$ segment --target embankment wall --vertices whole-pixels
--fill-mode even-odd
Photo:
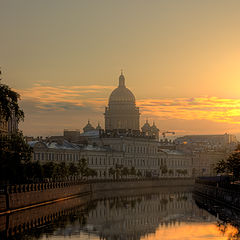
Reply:
[[[199,194],[204,195],[208,197],[212,198],[225,204],[229,205],[233,207],[239,208],[240,204],[240,192],[231,190],[231,189],[216,187],[218,186],[211,186],[209,185],[196,183],[194,187],[194,191]]]
[[[1,194],[0,197],[0,212],[6,210],[7,209],[6,202],[6,195],[5,194]]]
[[[73,182],[61,182],[57,183],[53,183],[31,184],[11,186],[7,187],[4,195],[0,195],[0,199],[2,199],[1,208],[0,206],[1,211],[11,210],[16,209],[23,208],[29,206],[51,201],[76,195],[91,193],[90,184],[85,183]],[[5,202],[3,201],[5,196]]]
[[[107,191],[113,190],[130,189],[151,188],[155,187],[174,186],[186,186],[193,185],[194,183],[194,178],[174,179],[167,178],[169,179],[146,180],[126,181],[98,182],[93,183],[92,186],[92,192]]]
[[[190,186],[194,184],[194,179],[190,178],[180,179],[171,179],[167,179],[149,180],[132,180],[110,181],[93,182],[89,183],[75,182],[44,183],[38,184],[31,184],[10,186],[6,188],[5,194],[0,195],[0,212],[3,212],[9,210],[19,209],[33,205],[50,202],[51,201],[69,197],[82,194],[94,193],[101,192],[125,189],[138,189],[159,187],[180,186]]]
[[[34,208],[29,209],[26,211],[18,211],[12,214],[8,215],[0,215],[0,239],[4,239],[9,236],[17,234],[23,232],[32,228],[47,224],[64,215],[68,215],[72,212],[74,212],[79,209],[83,206],[90,201],[90,195],[85,195],[77,198],[68,199],[64,201],[60,201],[55,203],[41,206]],[[2,237],[1,235],[2,232]]]

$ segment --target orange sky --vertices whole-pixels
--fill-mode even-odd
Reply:
[[[3,73],[3,81],[19,91],[22,96],[22,105],[26,114],[25,124],[20,125],[26,135],[44,135],[61,134],[64,128],[81,129],[89,118],[96,126],[98,119],[103,126],[103,111],[111,91],[117,85],[120,69],[124,69],[127,85],[135,94],[142,113],[142,122],[148,117],[151,121],[155,120],[160,130],[172,130],[180,134],[222,133],[226,132],[240,134],[240,114],[239,110],[240,88],[240,0],[216,0],[206,1],[178,0],[164,1],[146,0],[96,1],[62,0],[20,1],[16,0],[8,1],[0,0],[0,27],[1,31],[0,46],[0,63]]]

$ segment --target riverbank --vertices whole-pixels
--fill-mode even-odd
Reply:
[[[224,188],[216,186],[206,185],[208,184],[195,183],[194,188],[194,193],[198,194],[205,197],[212,199],[215,201],[230,207],[240,210],[240,193],[239,191],[235,191],[227,188]]]
[[[22,210],[26,208],[32,208],[39,205],[45,205],[49,204],[53,202],[64,200],[71,197],[91,194],[99,192],[126,189],[138,189],[159,187],[166,186],[164,187],[173,186],[193,186],[194,182],[194,178],[183,178],[179,179],[173,178],[164,178],[166,179],[142,180],[132,180],[110,181],[80,182],[76,181],[66,182],[49,183],[29,184],[9,186],[5,188],[5,193],[0,195],[0,214],[5,214],[10,213],[14,211],[18,211]]]

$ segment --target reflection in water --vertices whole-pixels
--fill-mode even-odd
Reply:
[[[192,197],[192,193],[187,189],[162,189],[157,189],[137,191],[124,191],[101,193],[65,201],[20,212],[7,216],[0,216],[0,239],[39,240],[52,239],[69,239],[73,240],[78,239],[103,240],[129,240],[184,239],[188,240],[201,239],[218,239],[222,240],[233,239],[239,239],[239,224],[238,213],[232,211],[208,202],[200,197],[195,197],[196,203]]]
[[[206,209],[212,215],[216,217],[216,225],[219,231],[223,235],[228,237],[226,239],[232,240],[236,240],[240,239],[240,211],[236,209],[230,208],[227,207],[215,202],[214,200],[208,199],[202,196],[198,195],[194,195],[194,198],[197,206],[202,209]]]

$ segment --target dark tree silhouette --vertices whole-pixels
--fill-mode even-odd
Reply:
[[[3,182],[7,182],[16,183],[20,182],[25,178],[24,173],[24,166],[30,162],[32,151],[31,147],[26,143],[23,136],[21,132],[17,132],[17,133],[10,136],[0,136],[0,180]]]
[[[4,84],[0,83],[0,115],[2,119],[8,121],[12,116],[14,114],[17,121],[17,122],[25,120],[24,119],[24,114],[23,110],[19,107],[18,100],[20,99],[20,95],[16,92],[14,91],[8,86]]]
[[[239,150],[235,150],[226,160],[223,160],[219,161],[215,169],[216,169],[217,173],[225,173],[233,176],[233,180],[239,180],[240,178],[240,152]]]

